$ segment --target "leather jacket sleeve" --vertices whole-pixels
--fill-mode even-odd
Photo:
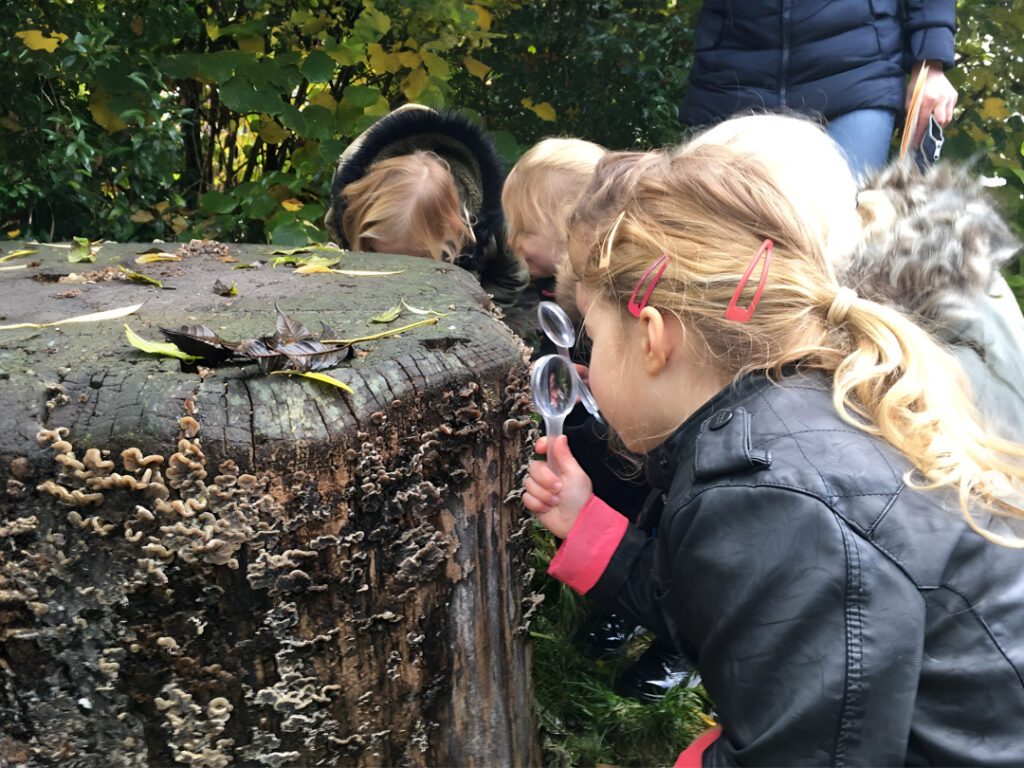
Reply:
[[[660,636],[669,637],[694,660],[720,716],[724,732],[704,754],[703,765],[904,765],[918,681],[925,628],[924,602],[911,580],[859,536],[821,500],[792,489],[715,485],[674,509],[667,508],[656,540],[648,539],[630,525],[600,578],[587,595],[600,600],[612,598]]]

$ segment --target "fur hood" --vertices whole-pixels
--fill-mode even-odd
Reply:
[[[504,165],[490,137],[479,125],[456,113],[437,111],[421,105],[407,104],[377,121],[354,141],[339,158],[332,182],[330,208],[325,218],[327,228],[333,240],[344,247],[349,247],[340,228],[345,204],[340,193],[348,184],[363,177],[374,162],[421,150],[434,152],[448,162],[461,199],[470,214],[476,242],[456,260],[457,265],[478,271],[489,241],[500,234],[504,226],[501,202],[501,192],[504,179]]]
[[[858,209],[864,222],[865,238],[846,262],[835,265],[839,283],[854,288],[861,296],[897,307],[911,314],[948,341],[949,332],[977,322],[981,298],[988,293],[999,276],[999,271],[1018,251],[1020,244],[995,206],[989,200],[982,185],[967,170],[942,163],[923,173],[911,164],[897,162],[890,165],[864,185],[858,197]]]

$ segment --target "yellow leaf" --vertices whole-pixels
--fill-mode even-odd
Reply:
[[[702,711],[697,711],[696,713],[702,722],[709,727],[714,727],[718,725],[717,721]]]
[[[236,43],[239,49],[246,53],[263,54],[265,49],[264,44],[265,42],[263,36],[244,36],[236,38]]]
[[[338,103],[331,95],[329,91],[324,90],[317,93],[308,100],[310,105],[320,106],[332,112],[334,112],[337,107]]]
[[[219,25],[213,22],[207,21],[206,24],[206,28],[208,36],[211,41],[215,41],[220,37]]]
[[[396,56],[385,51],[379,43],[372,43],[367,46],[367,56],[369,64],[372,70],[379,74],[386,73],[395,73],[401,68],[401,64]]]
[[[450,68],[447,62],[442,58],[436,54],[429,51],[422,51],[420,55],[427,67],[429,74],[440,79],[447,80],[450,75]]]
[[[274,118],[267,114],[261,114],[259,133],[260,138],[267,144],[278,144],[287,139],[289,135],[288,131],[279,124]]]
[[[22,256],[31,255],[38,253],[38,250],[22,249],[7,254],[0,258],[0,263],[8,261],[8,260]]]
[[[144,264],[163,261],[181,261],[181,257],[176,255],[160,252],[162,253],[148,253],[140,255],[135,259],[135,263],[140,264]]]
[[[135,35],[138,36],[142,34],[144,27],[144,22],[141,16],[135,15],[130,24],[130,28]]]
[[[95,122],[105,129],[109,133],[113,133],[126,128],[127,124],[123,121],[109,109],[107,105],[111,99],[111,95],[101,90],[97,90],[90,95],[89,108]]]
[[[302,264],[294,269],[295,273],[307,274],[322,273],[329,273],[334,271],[330,267],[323,264]]]
[[[376,334],[350,339],[320,339],[321,343],[328,344],[351,344],[379,339],[400,334],[406,331],[419,327],[427,325],[434,325],[438,323],[438,317],[433,317],[422,320],[403,326],[386,330]]]
[[[422,60],[420,55],[414,51],[405,50],[400,52],[395,55],[400,64],[404,67],[411,69],[418,67]]]
[[[552,106],[547,102],[543,102],[539,104],[534,104],[530,98],[524,98],[520,101],[523,106],[536,114],[541,119],[547,121],[554,121],[556,118],[556,113]]]
[[[6,232],[7,236],[12,239],[18,237],[21,233],[21,229],[14,229]]]
[[[28,323],[22,323],[10,325],[0,326],[0,330],[6,330],[30,327],[35,328],[47,327],[77,323],[98,321],[123,317],[132,314],[142,307],[142,302],[134,305],[126,306],[101,312],[77,316],[59,321],[38,324]]]
[[[179,234],[188,228],[188,222],[182,216],[178,215],[171,218],[170,224],[175,234]]]
[[[343,66],[350,66],[358,63],[362,60],[356,56],[349,48],[342,46],[326,46],[324,49],[329,56]]]
[[[491,67],[474,58],[468,56],[463,58],[463,63],[467,71],[472,75],[482,80],[485,80],[487,75],[490,71]]]
[[[332,23],[332,19],[326,15],[322,15],[319,17],[311,20],[305,23],[299,28],[303,35],[315,35]]]
[[[157,212],[162,214],[164,210],[170,206],[170,202],[166,201],[162,201],[155,204],[153,207]]]
[[[390,113],[391,109],[389,102],[385,97],[381,96],[375,103],[363,109],[365,115],[376,117],[382,117]]]
[[[137,223],[148,223],[154,220],[155,216],[150,212],[146,210],[136,210],[130,217],[130,221]]]
[[[474,10],[477,14],[478,20],[477,22],[479,27],[484,31],[489,31],[492,23],[492,16],[489,11],[479,5],[468,5],[468,7]]]
[[[271,374],[276,374],[295,375],[321,382],[329,384],[350,393],[354,393],[354,390],[348,385],[335,378],[323,373],[311,372],[302,372],[295,370],[283,370],[279,371],[272,371]]]
[[[60,33],[56,33],[52,36],[45,35],[39,30],[34,29],[30,30],[16,32],[15,36],[21,38],[26,47],[33,50],[44,50],[51,53],[55,50],[57,46],[67,39],[67,35]]]
[[[428,82],[428,75],[422,67],[418,67],[412,70],[401,85],[401,90],[409,101],[415,101],[425,88]]]
[[[17,118],[11,111],[6,117],[0,117],[0,126],[9,131],[18,132],[22,130]]]
[[[185,353],[173,343],[169,342],[153,342],[136,335],[126,323],[124,326],[129,343],[134,347],[149,354],[155,354],[172,357],[188,361],[200,360],[199,357]]]
[[[1005,120],[1011,117],[1011,113],[1007,110],[1005,101],[997,97],[991,97],[984,100],[981,112],[982,117],[986,119]]]
[[[304,204],[299,200],[295,198],[291,198],[281,202],[281,206],[286,210],[292,212],[300,210]]]

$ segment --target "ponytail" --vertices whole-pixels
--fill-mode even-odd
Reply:
[[[989,433],[980,426],[978,414],[969,395],[969,383],[958,361],[928,334],[899,311],[855,296],[851,290],[840,288],[825,314],[831,319],[838,319],[854,348],[834,369],[833,403],[842,418],[857,428],[883,438],[903,453],[917,469],[904,479],[912,488],[931,489],[949,486],[957,489],[961,511],[968,525],[982,536],[1007,547],[1024,548],[1024,537],[1000,535],[980,525],[971,510],[972,503],[993,514],[1024,517],[1020,504],[1024,487],[1024,446]],[[836,303],[848,305],[841,318],[836,316]]]

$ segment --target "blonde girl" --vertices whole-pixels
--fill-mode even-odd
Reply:
[[[370,252],[402,254],[452,262],[474,238],[467,212],[461,204],[448,163],[433,152],[417,151],[409,154],[382,160],[374,164],[363,177],[347,185],[341,192],[345,205],[341,223],[345,238],[353,249]]]
[[[571,219],[569,254],[592,351],[589,383],[604,415],[630,449],[647,455],[647,478],[665,494],[665,508],[656,540],[646,536],[591,493],[592,482],[574,461],[564,439],[538,442],[538,452],[554,451],[561,476],[542,461],[531,463],[523,502],[563,543],[548,572],[597,601],[616,604],[690,656],[715,704],[722,726],[684,751],[677,765],[1024,765],[1024,554],[1020,550],[1024,448],[979,428],[959,366],[929,335],[897,311],[859,297],[836,281],[819,236],[775,185],[766,167],[748,154],[708,144],[682,153],[613,154],[600,161],[593,184]]]
[[[593,142],[572,138],[546,138],[527,150],[509,172],[502,190],[502,204],[505,214],[509,245],[517,257],[525,263],[532,279],[555,278],[566,256],[569,214],[592,178],[595,166],[606,150]]]
[[[372,124],[350,144],[340,156],[332,179],[330,207],[325,215],[325,226],[334,242],[345,248],[445,260],[474,273],[497,305],[512,307],[529,283],[529,274],[505,245],[501,193],[505,168],[492,140],[483,127],[458,113],[438,111],[418,104],[405,104]]]

